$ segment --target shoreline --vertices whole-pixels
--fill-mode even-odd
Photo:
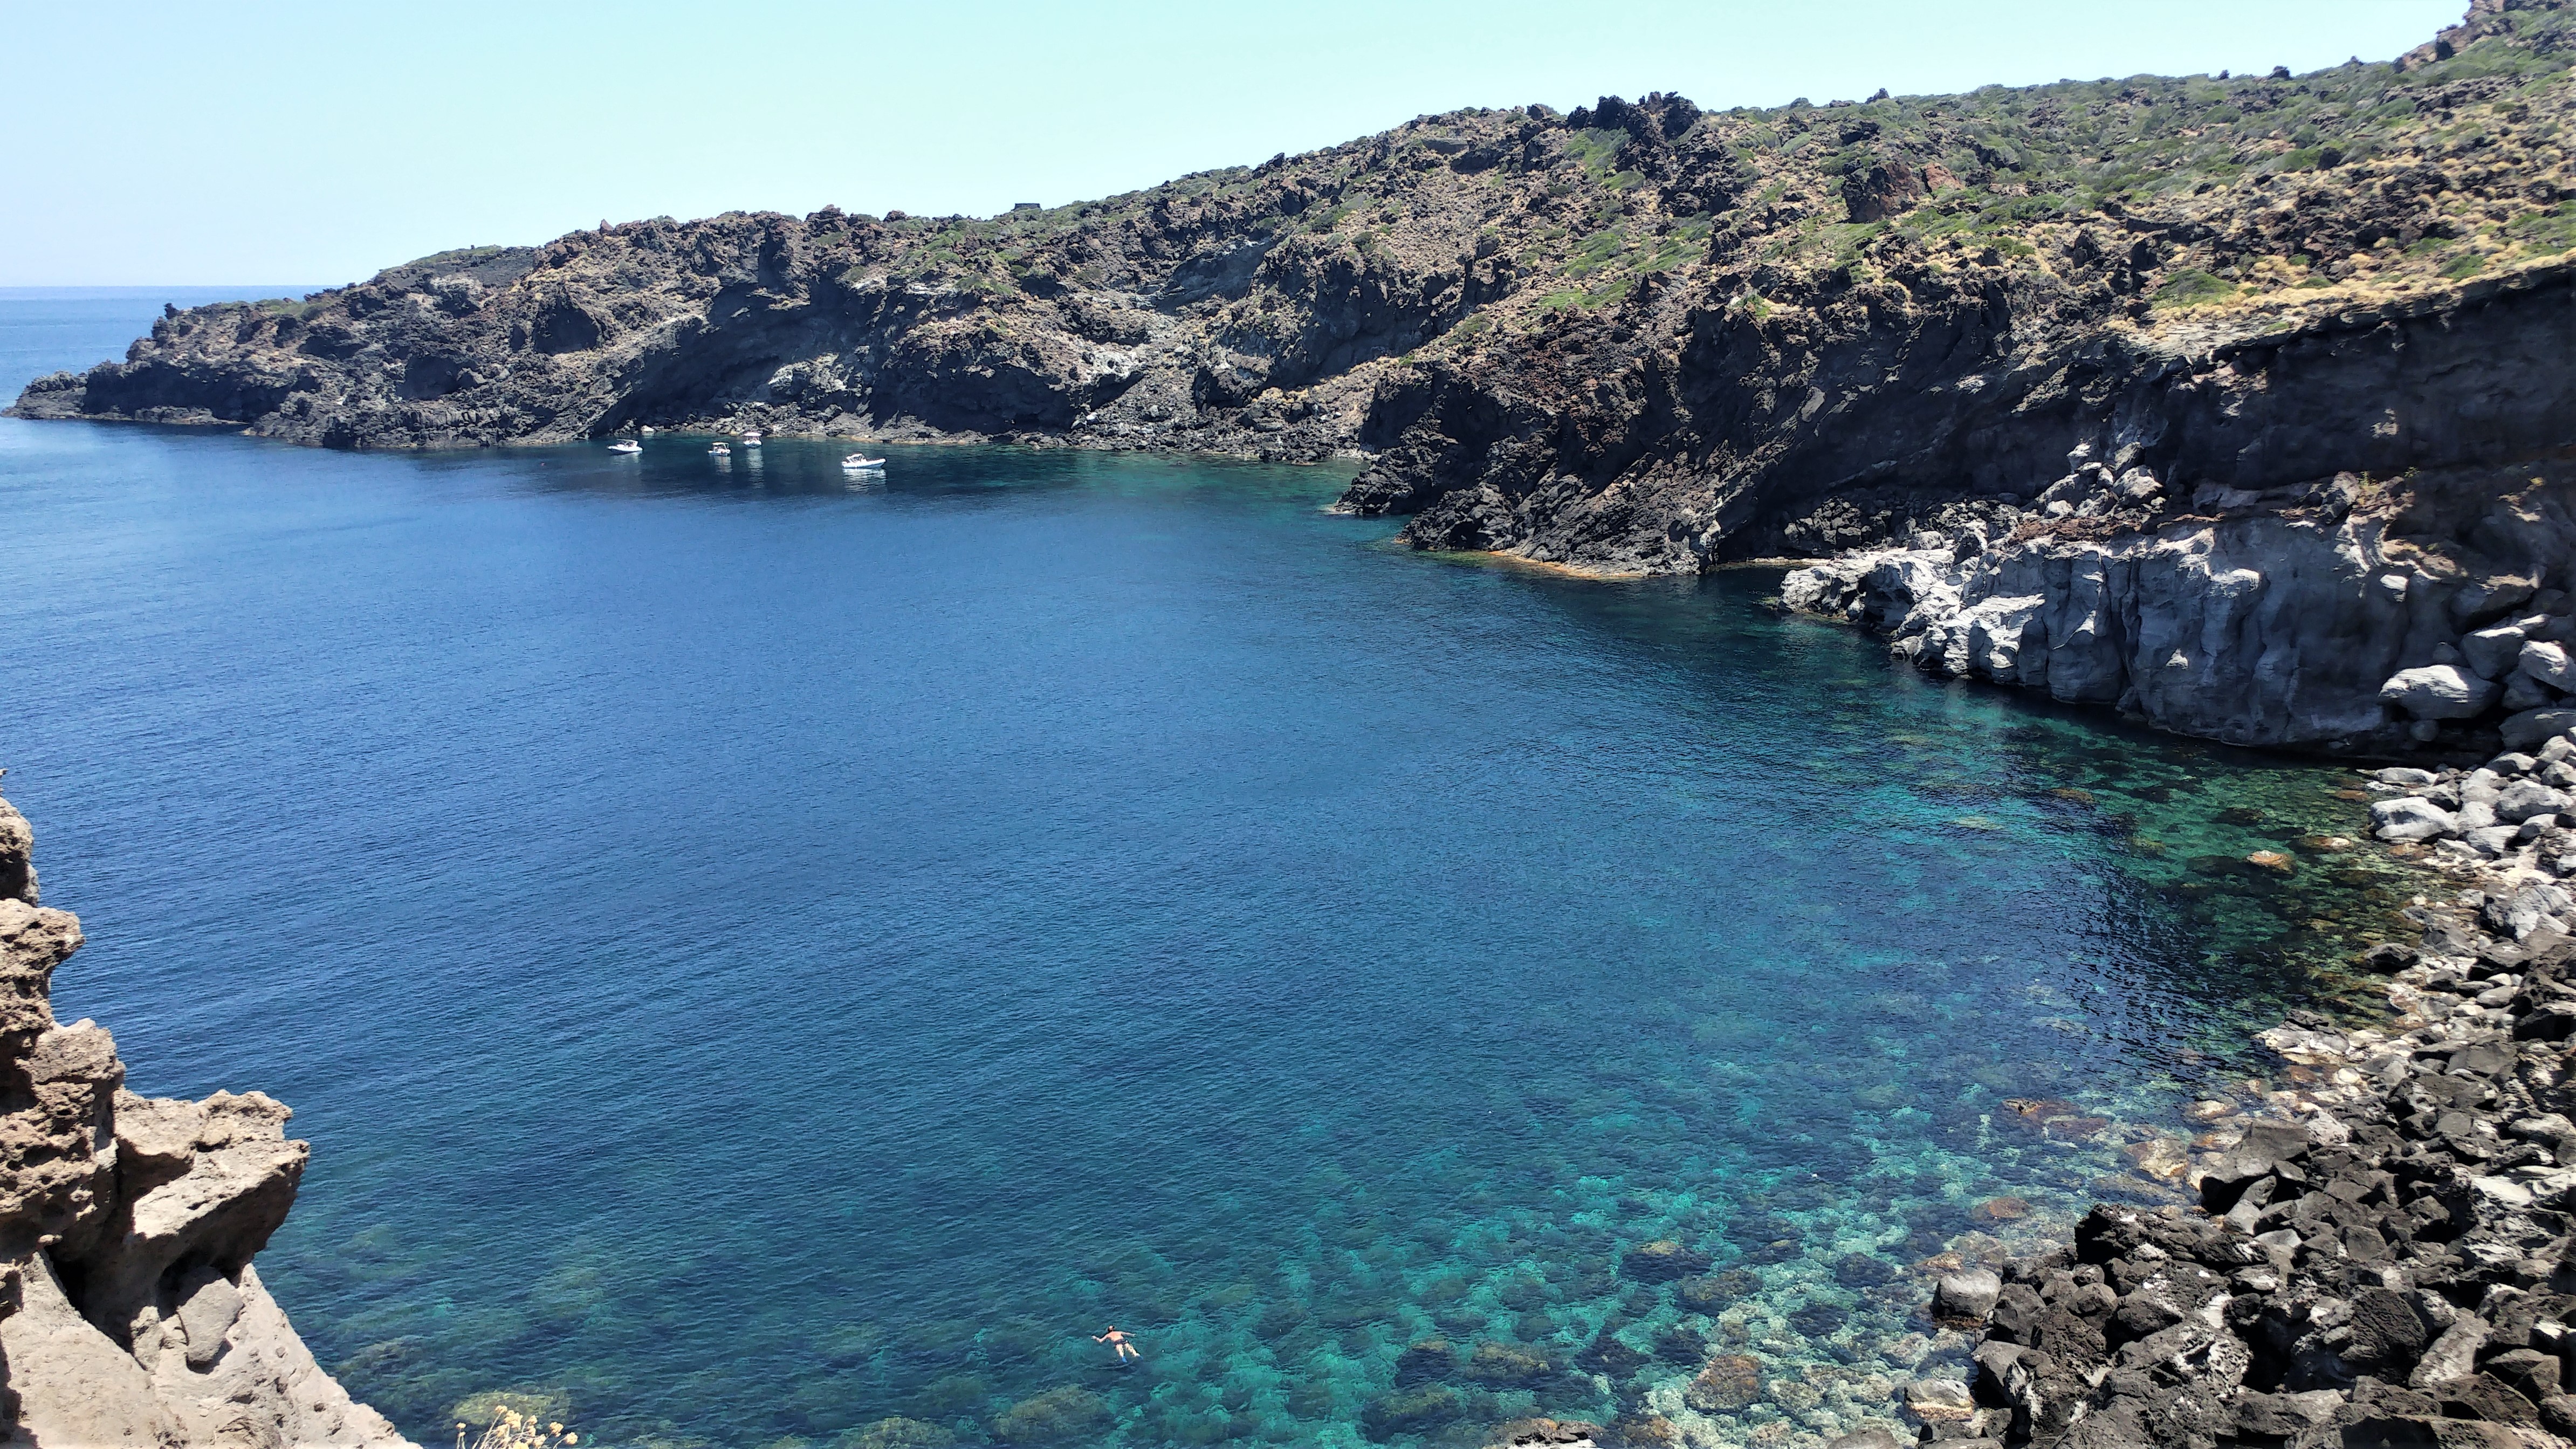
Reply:
[[[1902,1395],[1920,1439],[1970,1449],[2013,1446],[2454,1444],[2539,1449],[2576,1436],[2576,1398],[2568,1395],[2576,1271],[2569,1258],[2576,1210],[2576,1061],[2576,940],[2536,906],[2528,859],[2497,861],[2402,851],[2391,856],[2421,863],[2466,887],[2448,902],[2422,897],[2400,914],[2422,929],[2422,945],[2381,944],[2356,963],[2385,977],[2390,1016],[2364,1027],[2301,1012],[2255,1038],[2284,1062],[2290,1085],[2264,1093],[2268,1114],[2201,1137],[2184,1180],[2198,1194],[2197,1208],[2095,1205],[2064,1244],[1944,1278],[1933,1292],[1936,1319],[1982,1331],[1968,1379],[1916,1380]],[[1831,1449],[1894,1449],[1894,1437],[1870,1430],[1833,1441]],[[2211,1100],[2194,1110],[2216,1119],[2227,1104]]]

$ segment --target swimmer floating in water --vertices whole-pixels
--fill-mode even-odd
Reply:
[[[1114,1326],[1110,1326],[1105,1334],[1094,1336],[1094,1342],[1110,1343],[1118,1360],[1122,1362],[1131,1358],[1141,1360],[1141,1354],[1133,1345],[1128,1335]]]

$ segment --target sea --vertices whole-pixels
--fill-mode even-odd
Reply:
[[[1693,1443],[1802,1445],[1892,1418],[1899,1384],[1964,1373],[1963,1341],[1924,1316],[1933,1275],[2059,1234],[2093,1201],[2166,1204],[2194,1102],[2236,1100],[2278,1070],[2248,1040],[2283,1015],[2362,999],[2336,963],[2389,931],[2410,885],[2371,853],[2349,773],[2158,735],[2008,691],[1919,677],[1863,631],[1780,613],[1776,569],[1606,582],[1396,545],[1396,523],[1329,511],[1356,467],[997,447],[890,446],[881,476],[844,473],[846,443],[785,439],[715,457],[706,438],[424,453],[324,451],[202,429],[1,420],[0,789],[35,822],[44,901],[79,913],[90,942],[56,977],[56,1014],[107,1025],[145,1094],[271,1093],[313,1150],[297,1204],[257,1267],[323,1365],[425,1444],[516,1404],[602,1445],[928,1449],[940,1445],[1478,1444],[1514,1417],[1618,1421]],[[0,292],[0,387],[118,355],[162,307],[288,288]]]

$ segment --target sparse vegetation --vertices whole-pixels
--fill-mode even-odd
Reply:
[[[2194,268],[2185,268],[2172,274],[2156,292],[2158,302],[2170,306],[2193,306],[2231,299],[2238,294],[2235,284],[2206,271]]]

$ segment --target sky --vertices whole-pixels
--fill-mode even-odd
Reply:
[[[1018,0],[930,0],[901,5],[750,0],[720,6],[659,3],[203,4],[0,0],[9,60],[0,93],[0,286],[338,284],[449,246],[539,242],[601,221],[767,209],[989,215],[1022,200],[1054,204],[1130,191],[1191,172],[1327,146],[1442,111],[1678,90],[1709,109],[2107,76],[2317,68],[2402,53],[2460,17],[2466,0],[1633,0],[1611,6],[1525,0],[1318,0],[1259,7],[1218,3],[1044,4]]]

